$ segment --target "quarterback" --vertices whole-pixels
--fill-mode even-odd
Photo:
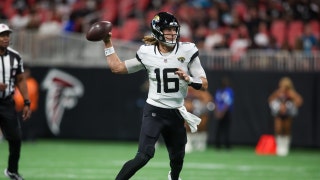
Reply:
[[[206,74],[200,62],[198,50],[194,43],[179,42],[180,30],[180,26],[176,18],[171,14],[167,12],[158,12],[151,21],[151,26],[152,36],[145,36],[143,40],[145,44],[140,47],[136,54],[135,58],[129,59],[124,61],[120,60],[115,51],[111,40],[112,32],[104,39],[106,60],[112,72],[116,74],[130,74],[142,70],[147,72],[149,80],[149,88],[148,97],[143,112],[142,124],[140,133],[138,150],[136,156],[132,159],[126,162],[116,177],[116,180],[127,180],[133,176],[137,171],[147,164],[150,159],[153,158],[155,151],[155,145],[160,135],[162,135],[169,154],[170,162],[170,167],[168,177],[169,180],[178,180],[183,164],[185,153],[185,146],[187,141],[186,130],[184,124],[185,120],[190,127],[192,132],[197,131],[197,126],[200,122],[200,118],[188,112],[184,106],[184,99],[187,95],[188,85],[197,90],[207,90],[208,84]]]

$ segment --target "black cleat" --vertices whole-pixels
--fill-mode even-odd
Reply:
[[[24,180],[22,176],[17,173],[15,173],[9,172],[6,168],[4,171],[5,176],[12,180]]]

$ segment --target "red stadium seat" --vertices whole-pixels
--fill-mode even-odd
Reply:
[[[278,45],[280,46],[284,43],[286,36],[285,37],[286,31],[286,25],[285,21],[281,20],[276,20],[272,22],[271,27],[271,34],[276,40]]]
[[[121,28],[117,26],[113,26],[112,29],[111,33],[112,31],[112,38],[117,39],[121,39],[122,33]]]
[[[127,19],[124,23],[121,29],[122,34],[121,35],[121,39],[126,40],[133,40],[137,35],[138,33],[139,35],[140,21],[138,19],[134,18],[129,18],[131,19]]]
[[[312,31],[314,34],[318,39],[319,41],[320,39],[320,22],[317,20],[314,20],[310,21],[310,23]]]
[[[4,13],[9,19],[15,15],[16,11],[13,7],[12,5],[14,1],[12,0],[5,0],[7,1],[1,3],[5,3],[3,5],[3,9]]]
[[[151,1],[152,0],[138,0],[137,4],[138,2],[137,6],[138,10],[143,11],[145,11],[148,7]]]
[[[103,8],[102,16],[102,20],[106,20],[112,22],[114,24],[118,15],[118,11],[117,2],[116,0],[105,0],[102,5],[103,6],[102,10]]]
[[[298,38],[302,35],[303,31],[303,22],[301,21],[294,21],[290,22],[288,27],[288,31],[287,33],[290,47],[294,48],[296,45],[297,38]]]
[[[122,18],[124,20],[129,17],[134,10],[134,6],[135,2],[131,0],[120,0],[120,1],[118,0],[117,2],[120,9],[119,14],[121,19]]]
[[[148,12],[146,16],[145,23],[145,25],[146,23],[149,27],[150,23],[154,17],[154,16],[159,12],[155,10],[152,10],[148,11]]]

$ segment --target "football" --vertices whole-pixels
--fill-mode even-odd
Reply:
[[[86,34],[86,36],[87,40],[92,41],[99,41],[103,40],[103,38],[107,36],[112,29],[112,23],[108,21],[99,21],[91,25]]]

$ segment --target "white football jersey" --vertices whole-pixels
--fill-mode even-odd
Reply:
[[[136,58],[144,67],[147,71],[149,79],[149,91],[148,95],[147,102],[152,105],[163,108],[176,108],[180,107],[184,105],[184,99],[187,94],[188,84],[185,80],[180,79],[178,75],[174,74],[178,67],[190,75],[190,66],[191,62],[198,58],[198,50],[194,43],[188,43],[180,42],[171,53],[165,54],[160,53],[156,46],[152,45],[142,45],[137,52]],[[141,68],[130,68],[133,66],[127,65],[128,70],[129,74]],[[205,76],[204,71],[200,64],[201,71],[204,78]]]

